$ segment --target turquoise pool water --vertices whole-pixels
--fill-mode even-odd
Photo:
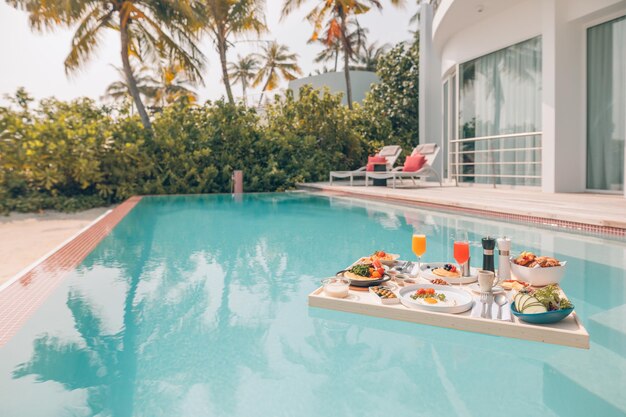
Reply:
[[[234,200],[230,195],[145,198],[44,303],[13,339],[0,350],[0,417],[109,416],[165,417],[184,416],[525,416],[622,416],[626,409],[626,242],[437,212],[348,199],[296,194],[257,194]],[[384,249],[410,258],[410,238],[414,226],[428,234],[427,261],[452,260],[450,237],[456,228],[466,228],[474,239],[486,234],[512,236],[514,250],[531,249],[569,261],[564,286],[591,335],[591,350],[562,347],[309,308],[306,296],[318,286],[320,280],[375,249]],[[480,249],[474,246],[472,255],[478,260]]]

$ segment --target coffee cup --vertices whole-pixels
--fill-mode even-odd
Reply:
[[[497,277],[496,277],[494,272],[486,270],[478,270],[478,282],[481,292],[491,292],[493,288],[497,285],[498,281]]]

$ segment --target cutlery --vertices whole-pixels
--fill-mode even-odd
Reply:
[[[489,293],[483,292],[480,295],[480,302],[482,303],[481,314],[481,318],[486,318],[486,307],[489,295]]]
[[[502,320],[502,307],[509,302],[504,294],[499,294],[494,297],[494,301],[498,306],[497,320]]]

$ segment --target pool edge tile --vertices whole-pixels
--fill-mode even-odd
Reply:
[[[142,196],[132,196],[48,256],[41,262],[25,272],[14,282],[0,292],[0,347],[7,343],[19,330],[63,280],[69,272],[73,271],[115,227],[141,200]]]

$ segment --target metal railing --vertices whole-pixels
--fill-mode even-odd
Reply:
[[[541,178],[541,141],[542,131],[496,135],[457,139],[450,140],[450,150],[449,159],[450,171],[455,182],[470,182],[462,179],[479,178],[490,178],[494,188],[498,182],[503,183],[502,179],[508,179],[512,182],[525,182],[520,180],[530,180],[540,186]],[[538,137],[538,141],[533,140],[531,146],[515,146],[509,147],[501,146],[495,147],[493,142],[509,139],[525,138]],[[518,166],[533,166],[534,174],[520,174],[514,168],[512,173],[501,173],[499,167],[515,167]],[[530,160],[503,160],[509,152],[518,152],[517,156],[521,155],[525,156],[534,155]],[[487,166],[489,172],[476,172],[468,167]],[[476,149],[476,143],[485,143],[482,149]],[[477,160],[477,158],[483,158],[487,160]]]

